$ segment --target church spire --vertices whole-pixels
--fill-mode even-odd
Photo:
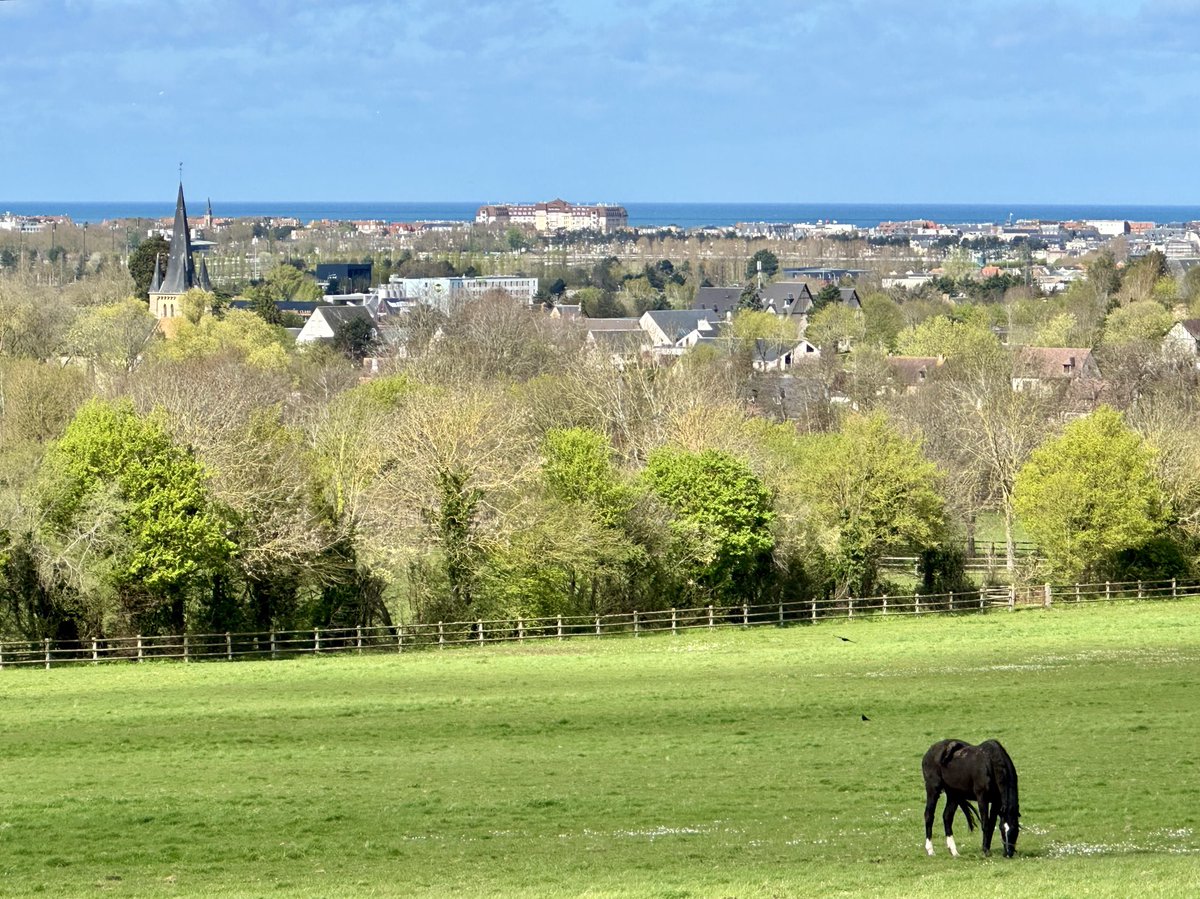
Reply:
[[[176,209],[166,271],[161,288],[161,293],[172,294],[181,294],[196,285],[196,274],[193,260],[183,187],[180,181]]]
[[[154,271],[152,281],[149,288],[149,293],[158,293],[161,289],[161,267],[160,269],[161,254],[156,254],[154,265]]]

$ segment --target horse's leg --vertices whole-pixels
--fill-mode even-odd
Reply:
[[[958,807],[958,803],[956,799],[947,794],[946,806],[943,812],[943,821],[947,848],[952,857],[958,857],[958,853],[952,831],[952,824],[954,815]]]
[[[996,805],[989,802],[987,795],[978,797],[979,810],[982,827],[982,847],[984,856],[991,856],[991,844],[996,823],[997,817]]]
[[[926,836],[925,847],[927,855],[932,856],[934,853],[932,841],[932,830],[934,817],[940,793],[939,789],[927,786],[927,800],[925,810],[925,834]]]

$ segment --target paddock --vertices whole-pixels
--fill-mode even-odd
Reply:
[[[455,651],[323,656],[223,665],[145,664],[12,668],[0,676],[0,853],[5,861],[0,895],[511,896],[942,896],[1001,889],[1008,897],[1082,893],[1123,897],[1134,880],[1141,895],[1182,896],[1200,894],[1196,755],[1183,737],[1200,726],[1194,690],[1200,679],[1200,600],[1036,607],[982,616],[864,616],[797,627],[719,628],[644,634],[642,639],[508,642]],[[983,858],[975,841],[961,841],[961,858],[923,852],[921,755],[945,735],[1000,738],[1021,768],[1022,835],[1016,859]],[[1155,758],[1154,782],[1130,759]]]

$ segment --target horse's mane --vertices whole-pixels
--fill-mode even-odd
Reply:
[[[1004,747],[997,740],[988,740],[980,745],[980,749],[984,750],[990,760],[997,779],[1001,800],[1001,812],[1007,812],[1015,817],[1019,817],[1018,777],[1015,766]]]

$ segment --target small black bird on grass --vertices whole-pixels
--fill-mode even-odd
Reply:
[[[838,639],[844,642],[856,642],[851,639],[840,635],[835,635]]]
[[[864,714],[860,715],[862,722],[866,722],[870,721],[870,718]]]

